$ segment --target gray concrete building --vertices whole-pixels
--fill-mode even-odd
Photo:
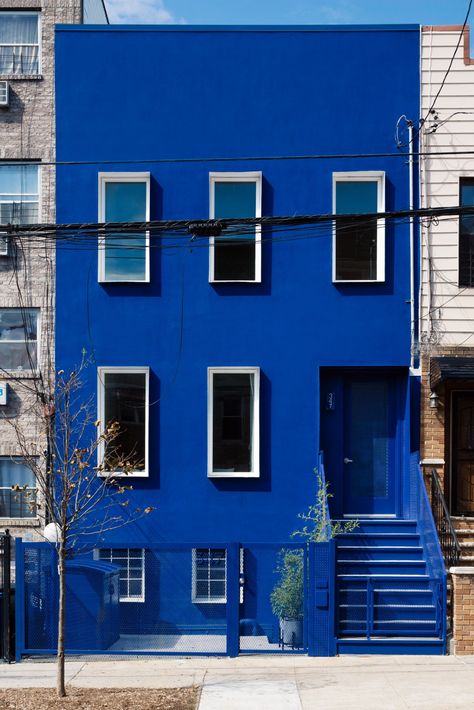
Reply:
[[[34,477],[22,458],[26,445],[33,454],[46,450],[45,420],[40,407],[47,407],[54,371],[54,298],[55,254],[53,238],[33,238],[29,235],[22,235],[21,228],[12,236],[8,225],[55,223],[55,109],[54,86],[54,28],[56,24],[107,23],[108,19],[103,0],[0,0],[0,531],[9,528],[12,533],[34,540],[43,524],[43,511],[40,494],[11,489],[12,485],[36,488]]]

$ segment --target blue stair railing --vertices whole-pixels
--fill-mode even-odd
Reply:
[[[442,550],[433,514],[419,461],[418,453],[411,455],[410,468],[410,476],[412,485],[411,506],[411,511],[417,521],[421,540],[425,553],[426,562],[435,604],[438,635],[441,639],[446,639],[447,617],[447,574]]]

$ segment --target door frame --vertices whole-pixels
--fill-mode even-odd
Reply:
[[[397,519],[402,517],[403,512],[404,470],[408,470],[407,449],[407,441],[409,442],[410,413],[409,396],[409,373],[407,368],[401,367],[338,367],[322,366],[319,373],[320,391],[320,449],[324,449],[322,438],[322,418],[327,415],[324,404],[324,399],[327,392],[324,381],[339,377],[343,384],[345,377],[349,376],[365,378],[376,377],[383,378],[392,383],[393,391],[395,435],[394,440],[394,513],[344,514],[344,491],[343,464],[331,476],[331,471],[326,471],[326,476],[332,483],[333,504],[335,517],[347,519]]]
[[[457,510],[457,471],[454,470],[454,399],[457,394],[472,394],[474,398],[474,382],[467,381],[461,385],[447,382],[446,387],[446,395],[445,400],[448,405],[448,410],[445,415],[445,460],[448,464],[445,468],[444,494],[447,501],[448,508],[450,515],[455,516],[459,514]]]

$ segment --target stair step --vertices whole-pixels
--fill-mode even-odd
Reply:
[[[349,535],[368,534],[404,534],[417,534],[417,522],[413,520],[408,520],[386,519],[374,518],[376,519],[359,519],[357,528],[349,533],[341,533],[341,536]],[[339,521],[343,524],[348,521],[346,519]]]
[[[421,637],[412,637],[410,638],[393,636],[389,638],[385,637],[379,638],[350,637],[338,639],[336,649],[338,654],[391,654],[398,655],[402,654],[407,655],[444,655],[445,651],[445,643],[442,639]]]
[[[395,564],[407,561],[423,561],[423,548],[419,546],[386,546],[368,545],[364,546],[354,545],[339,545],[337,549],[338,557],[344,557],[345,560],[356,560],[391,561]]]
[[[426,569],[426,562],[423,560],[401,560],[379,559],[366,560],[356,559],[345,559],[337,559],[337,566],[344,574],[362,574],[375,575],[379,574],[404,575],[409,575],[417,571],[422,574]]]

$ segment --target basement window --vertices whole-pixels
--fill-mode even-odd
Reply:
[[[150,281],[149,252],[149,232],[145,230],[130,229],[113,233],[108,231],[99,237],[99,282],[146,282]],[[123,222],[148,222],[150,217],[150,173],[99,173],[99,221],[108,223]]]
[[[130,476],[148,477],[148,432],[149,368],[105,368],[101,367],[98,371],[98,418],[100,422],[100,433],[103,433],[106,427],[115,422],[120,426],[118,436],[111,441],[99,447],[99,465],[104,464],[106,475],[114,474],[120,475],[126,466],[132,466],[132,470],[126,472]]]
[[[261,282],[261,227],[251,226],[229,227],[222,236],[210,238],[210,269],[209,278],[210,282]],[[210,219],[240,219],[261,217],[262,172],[245,172],[243,173],[210,173]]]
[[[0,75],[40,75],[40,62],[39,29],[40,17],[38,12],[0,11]]]
[[[97,551],[94,556],[101,560],[115,565],[120,568],[119,577],[119,602],[145,602],[145,550],[137,548],[105,548]]]
[[[226,603],[227,568],[227,555],[225,549],[213,548],[197,548],[192,550],[192,599],[194,603]]]
[[[383,172],[333,173],[333,213],[338,215],[333,234],[333,282],[382,282],[385,278],[385,220],[376,220],[356,215],[381,212],[385,211],[385,176]]]
[[[209,368],[208,375],[208,476],[224,478],[237,477],[259,477],[259,388],[260,372],[259,368]]]

